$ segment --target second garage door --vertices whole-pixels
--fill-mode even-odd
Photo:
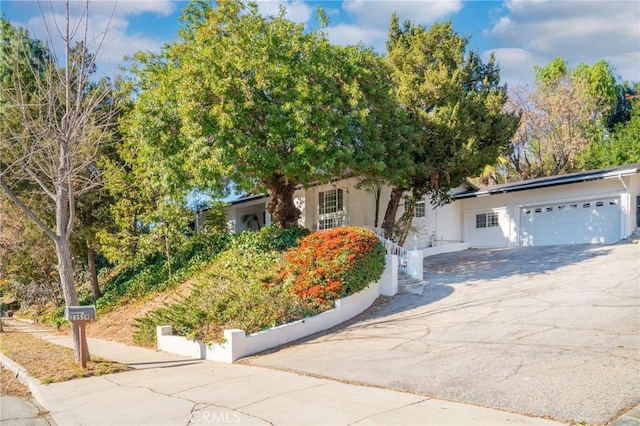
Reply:
[[[621,216],[619,199],[615,198],[552,204],[521,208],[520,213],[519,241],[522,246],[568,244],[589,243],[608,243],[617,242],[620,238],[620,224]]]

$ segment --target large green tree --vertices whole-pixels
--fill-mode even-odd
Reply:
[[[583,154],[581,159],[584,163],[584,169],[594,169],[612,167],[627,164],[640,163],[640,100],[634,98],[631,102],[630,116],[628,120],[617,124],[611,132],[596,140],[591,143]]]
[[[383,138],[388,138],[383,117],[377,114],[386,109],[371,106],[375,102],[393,104],[393,99],[377,75],[383,66],[379,57],[361,46],[343,47],[331,45],[323,31],[309,30],[286,19],[283,11],[276,17],[261,16],[255,4],[232,0],[222,0],[212,6],[205,2],[192,3],[185,16],[186,25],[177,41],[165,49],[161,56],[138,56],[141,64],[137,71],[140,94],[125,126],[129,142],[139,147],[139,159],[149,166],[158,166],[156,174],[170,187],[205,187],[232,181],[238,190],[268,191],[272,198],[267,208],[277,225],[284,227],[297,223],[300,213],[293,203],[293,194],[298,186],[327,181],[368,168],[384,168],[384,162],[371,153],[382,153]]]
[[[387,44],[388,58],[391,65],[394,93],[406,114],[408,130],[404,132],[406,144],[399,150],[409,159],[393,169],[389,180],[393,190],[386,210],[383,226],[389,235],[397,234],[396,239],[402,244],[410,228],[416,201],[428,193],[435,204],[447,202],[450,189],[459,185],[468,177],[479,175],[485,165],[494,163],[499,156],[508,152],[509,142],[518,124],[518,115],[504,112],[507,97],[506,86],[500,84],[499,69],[493,57],[485,64],[476,52],[467,49],[468,39],[454,32],[451,22],[436,23],[429,28],[409,22],[399,23],[398,16],[393,14]],[[410,194],[408,210],[396,225],[397,208],[406,191]]]
[[[113,162],[105,165],[105,172],[107,176],[106,191],[117,200],[109,206],[110,216],[113,221],[110,226],[99,229],[96,235],[99,249],[108,261],[115,264],[129,263],[134,264],[155,253],[162,252],[167,260],[169,279],[172,275],[172,253],[186,242],[187,236],[191,231],[190,224],[194,221],[195,213],[184,206],[184,200],[175,198],[159,186],[157,181],[150,180],[138,169],[121,168]],[[120,155],[124,154],[123,147],[119,148]]]

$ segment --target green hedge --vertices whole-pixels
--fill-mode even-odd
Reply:
[[[240,250],[247,251],[265,252],[274,250],[281,251],[287,250],[298,245],[300,239],[309,234],[309,230],[302,227],[297,227],[281,228],[274,225],[268,225],[260,229],[260,231],[245,231],[234,236],[231,246]]]

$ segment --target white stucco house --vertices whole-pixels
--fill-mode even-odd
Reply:
[[[452,191],[452,203],[434,209],[426,199],[417,206],[412,232],[404,245],[411,250],[457,242],[467,243],[471,247],[502,247],[583,243],[613,243],[629,237],[640,225],[640,163],[605,169],[589,171],[482,188],[466,183]],[[374,227],[376,206],[374,193],[356,187],[356,179],[348,179],[295,191],[295,202],[302,212],[300,224],[312,230],[326,229],[346,224]],[[242,197],[230,203],[226,209],[229,225],[233,232],[240,232],[251,227],[257,228],[256,217],[261,226],[271,223],[266,208],[270,196],[263,194]],[[391,188],[382,188],[379,206],[379,224],[383,217]]]

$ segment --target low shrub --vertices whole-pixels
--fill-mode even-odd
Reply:
[[[312,233],[301,239],[300,245],[286,253],[284,269],[278,276],[302,301],[312,306],[320,308],[330,308],[332,301],[358,292],[379,279],[383,273],[385,265],[384,248],[375,234],[365,228],[350,226]]]
[[[385,267],[384,249],[374,234],[364,228],[348,227],[314,233],[299,239],[299,234],[308,234],[306,230],[286,230],[268,227],[265,231],[244,233],[232,241],[231,247],[213,260],[208,267],[191,277],[194,286],[191,294],[183,299],[150,312],[136,320],[137,331],[134,335],[134,342],[151,347],[156,341],[156,326],[171,325],[175,334],[209,343],[223,342],[225,329],[240,328],[249,334],[316,314],[333,307],[332,301],[357,292],[379,279]],[[284,247],[293,246],[292,250],[281,252]]]
[[[233,248],[222,254],[204,271],[192,278],[196,285],[189,296],[176,303],[155,310],[136,320],[137,331],[134,336],[135,343],[149,346],[154,344],[156,339],[156,327],[160,325],[172,325],[176,334],[210,343],[223,341],[223,330],[233,328],[241,328],[250,334],[274,326],[294,321],[316,313],[307,307],[287,289],[280,286],[267,285],[282,267],[282,253],[276,251],[262,252]]]
[[[231,246],[234,248],[245,251],[255,251],[259,252],[272,251],[284,251],[289,249],[298,245],[300,239],[311,232],[306,228],[297,226],[286,228],[281,228],[275,225],[263,226],[259,231],[245,231],[235,236]]]
[[[103,294],[96,303],[99,312],[104,312],[122,300],[138,298],[151,292],[165,289],[176,283],[181,282],[199,268],[209,263],[213,258],[227,247],[230,237],[225,234],[215,234],[211,235],[198,235],[190,238],[184,247],[172,254],[172,280],[168,278],[168,266],[166,258],[161,251],[147,257],[144,262],[136,265],[124,267],[104,284]]]
[[[69,323],[64,316],[65,304],[60,304],[49,303],[47,304],[22,305],[18,313],[20,317],[34,321],[38,323],[58,328],[59,329],[68,327]]]

